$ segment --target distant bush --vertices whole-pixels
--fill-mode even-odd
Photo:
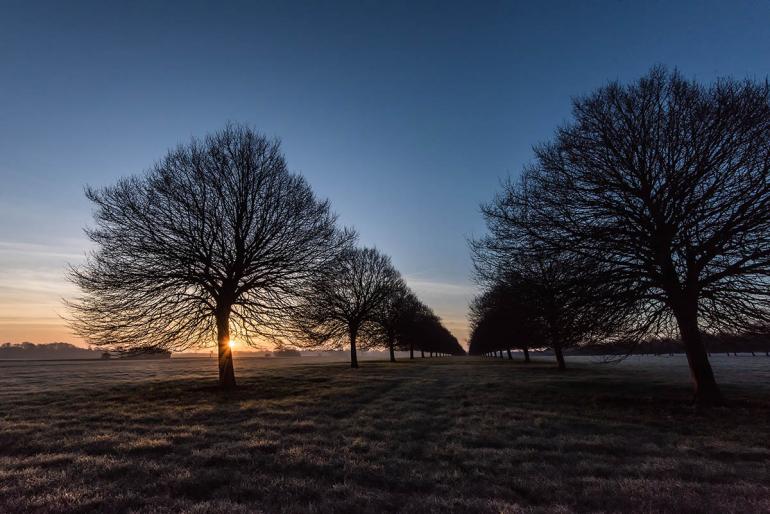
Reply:
[[[299,350],[291,349],[285,349],[274,351],[272,355],[275,357],[301,357],[301,353]]]

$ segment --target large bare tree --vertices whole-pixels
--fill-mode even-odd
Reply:
[[[394,295],[399,295],[405,286],[398,272],[391,263],[390,258],[371,248],[351,248],[342,252],[336,261],[316,277],[312,283],[307,296],[294,312],[296,325],[304,336],[303,345],[314,347],[341,348],[345,343],[349,344],[352,368],[358,368],[357,343],[359,336],[371,333],[381,311]],[[376,341],[368,337],[364,344],[370,344]]]
[[[223,130],[174,149],[144,174],[120,180],[116,185],[99,189],[88,188],[86,195],[94,203],[95,226],[85,232],[97,246],[83,266],[71,268],[70,279],[82,290],[82,296],[69,303],[73,330],[95,346],[116,351],[182,350],[217,344],[220,385],[234,387],[235,380],[230,340],[255,346],[279,334],[287,308],[296,303],[308,280],[327,267],[354,236],[338,229],[327,201],[318,201],[305,179],[289,172],[278,143],[245,126],[229,125]]]
[[[527,206],[526,234],[548,249],[588,257],[603,266],[603,280],[625,285],[640,327],[656,334],[677,330],[687,355],[697,403],[706,404],[722,401],[702,339],[702,332],[743,331],[770,319],[770,87],[765,83],[724,79],[707,86],[685,80],[679,73],[657,68],[630,86],[612,83],[588,96],[574,100],[573,120],[558,130],[553,140],[536,148],[536,161],[520,184],[509,184],[499,201],[496,214],[501,222],[515,224],[516,218],[507,218],[507,212]]]

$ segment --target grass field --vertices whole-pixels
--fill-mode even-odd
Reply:
[[[0,512],[140,511],[393,512],[458,511],[507,512],[634,511],[703,512],[770,512],[770,358],[715,358],[716,373],[733,405],[698,414],[689,406],[690,388],[682,357],[633,359],[616,367],[591,363],[586,358],[569,361],[573,368],[560,375],[548,361],[528,365],[495,359],[447,358],[386,363],[365,361],[359,370],[350,370],[344,364],[303,359],[272,361],[245,358],[235,363],[241,387],[227,394],[216,391],[214,365],[205,358],[152,362],[0,363]]]

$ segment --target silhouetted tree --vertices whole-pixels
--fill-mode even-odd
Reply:
[[[487,289],[474,299],[470,307],[471,313],[470,318],[472,331],[469,343],[469,354],[480,355],[493,351],[506,350],[511,359],[510,349],[514,348],[523,350],[525,362],[529,362],[528,348],[535,346],[545,347],[544,328],[538,314],[525,291],[517,291],[514,285],[521,285],[512,280],[500,280],[489,285]]]
[[[219,358],[219,380],[222,387],[234,387],[235,381],[230,341],[234,337],[245,344],[256,344],[262,338],[275,336],[283,321],[283,315],[305,288],[304,283],[328,267],[354,235],[338,231],[327,201],[318,201],[303,177],[289,173],[277,141],[271,141],[247,127],[230,125],[223,130],[172,150],[145,174],[121,180],[115,185],[101,189],[88,188],[86,194],[95,206],[95,228],[85,231],[97,247],[84,266],[71,268],[70,277],[84,294],[70,304],[73,330],[98,348],[115,351],[183,350],[217,343]]]
[[[423,337],[421,341],[421,349],[423,349],[437,355],[445,354],[450,355],[464,355],[465,351],[454,336],[451,333],[441,322],[440,318],[436,317],[432,317],[427,319],[423,327]]]
[[[770,300],[770,86],[727,79],[705,86],[684,80],[679,73],[656,68],[637,82],[626,86],[614,82],[573,103],[573,121],[557,130],[554,140],[536,148],[536,163],[526,171],[526,179],[517,185],[510,184],[494,209],[500,223],[506,223],[506,213],[527,204],[526,234],[544,248],[589,258],[602,265],[604,281],[623,285],[628,295],[616,297],[634,310],[638,326],[652,334],[678,330],[688,358],[697,403],[706,404],[722,401],[702,340],[702,331],[741,331],[758,321],[768,322]]]
[[[410,360],[414,360],[414,353],[415,349],[419,350],[423,338],[426,334],[425,326],[433,322],[435,315],[431,309],[414,297],[405,306],[399,329],[400,335],[398,342],[401,349],[408,350],[410,355]]]
[[[426,351],[444,353],[450,355],[464,355],[465,351],[454,336],[443,325],[439,317],[427,306],[421,304],[402,331],[400,343],[410,351],[410,358],[413,358],[414,350],[420,350],[422,358]]]
[[[388,348],[390,361],[395,362],[395,351],[399,340],[403,338],[404,331],[407,325],[414,317],[414,311],[418,308],[419,302],[415,294],[401,281],[380,305],[375,314],[373,323],[369,325],[369,337],[374,341],[378,341]]]
[[[339,257],[313,280],[303,302],[294,310],[295,323],[306,337],[302,344],[313,347],[324,346],[338,348],[347,342],[350,348],[351,367],[357,368],[357,341],[359,334],[366,335],[370,325],[376,323],[379,311],[387,301],[403,287],[403,281],[388,257],[371,248],[352,248],[342,252]],[[370,345],[375,341],[368,338],[364,343]]]
[[[594,344],[598,341],[608,340],[621,330],[622,312],[615,311],[607,301],[608,291],[597,286],[596,271],[583,262],[571,259],[564,255],[549,255],[537,254],[531,246],[511,252],[512,258],[492,284],[486,301],[496,304],[491,306],[500,323],[499,316],[506,316],[508,333],[516,332],[518,336],[531,338],[527,345],[547,346],[553,350],[560,370],[565,370],[564,349],[583,344]],[[491,349],[499,351],[510,348],[513,342],[511,338],[506,341],[493,344]],[[476,261],[478,267],[482,265],[481,260],[489,253],[477,246]],[[493,320],[487,319],[487,326]]]
[[[611,296],[606,290],[597,286],[597,270],[589,268],[588,263],[571,260],[564,255],[547,255],[522,261],[519,272],[509,276],[514,282],[511,286],[529,305],[528,314],[533,317],[529,323],[538,326],[547,346],[553,350],[559,370],[565,370],[564,350],[579,345],[595,344],[600,341],[607,341],[622,330],[623,313],[614,309],[613,303],[608,301]]]

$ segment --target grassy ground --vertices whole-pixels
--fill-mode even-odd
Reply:
[[[561,375],[548,363],[520,364],[490,359],[446,358],[396,363],[365,362],[357,372],[337,363],[261,367],[240,362],[238,391],[226,395],[212,388],[211,364],[202,360],[207,375],[178,373],[130,381],[130,373],[116,371],[115,381],[97,376],[74,381],[71,374],[61,373],[61,385],[22,366],[0,378],[0,512],[116,511],[419,512],[431,511],[534,512],[608,511],[725,512],[770,512],[770,394],[767,385],[723,378],[725,392],[735,404],[700,415],[688,406],[689,390],[686,374],[632,367],[579,364]]]

